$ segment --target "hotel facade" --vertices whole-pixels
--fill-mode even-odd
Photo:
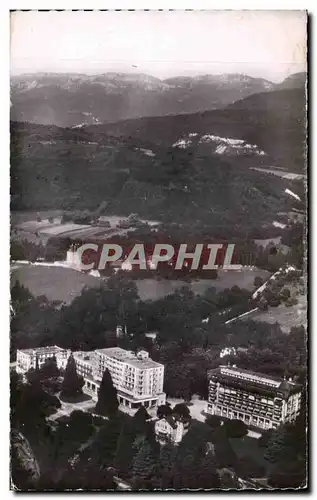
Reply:
[[[164,377],[164,365],[156,362],[151,359],[146,351],[142,350],[136,354],[118,347],[102,349],[91,352],[77,352],[73,353],[77,371],[84,379],[84,385],[83,390],[97,401],[98,396],[98,392],[104,371],[108,369],[111,375],[114,385],[118,392],[118,399],[120,404],[132,409],[136,409],[142,405],[149,408],[160,405],[165,403],[166,396],[163,391]]]
[[[265,429],[275,428],[284,423],[294,421],[299,414],[301,401],[301,386],[290,381],[275,377],[230,366],[221,366],[208,372],[209,383],[208,413],[230,419],[240,419],[247,425]]]
[[[118,393],[119,404],[132,409],[136,409],[142,405],[148,408],[157,406],[165,403],[167,397],[163,391],[164,377],[164,365],[153,361],[149,356],[148,352],[141,350],[136,354],[118,347],[87,351],[73,352],[77,373],[84,378],[83,391],[96,400],[98,399],[98,392],[104,371],[108,369]],[[26,374],[31,368],[42,367],[46,360],[55,356],[58,368],[65,370],[71,351],[55,346],[50,346],[31,349],[17,350],[16,369],[17,373]]]
[[[57,346],[49,346],[47,347],[42,347],[31,349],[21,349],[17,350],[16,365],[16,372],[24,375],[27,372],[32,368],[35,369],[37,365],[40,369],[48,359],[55,356],[58,369],[65,369],[70,352],[69,350],[63,349]]]

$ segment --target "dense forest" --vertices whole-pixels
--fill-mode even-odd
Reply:
[[[162,446],[156,442],[153,428],[144,409],[140,409],[132,418],[118,411],[118,403],[110,374],[105,371],[94,413],[76,411],[57,420],[53,426],[47,419],[60,408],[60,400],[53,394],[61,389],[61,401],[81,394],[82,381],[78,375],[71,355],[64,373],[59,373],[53,359],[46,362],[43,367],[29,370],[26,384],[13,371],[11,376],[12,478],[16,488],[37,490],[75,488],[113,490],[117,488],[116,477],[124,478],[133,489],[200,488],[239,488],[235,475],[244,478],[268,476],[269,484],[276,487],[296,487],[305,484],[306,429],[306,393],[304,388],[302,410],[298,422],[264,433],[257,446],[262,447],[266,466],[247,457],[239,459],[232,442],[245,436],[246,428],[237,420],[221,426],[217,419],[207,419],[206,424],[193,420],[179,447]],[[256,324],[251,321],[225,326],[217,314],[230,305],[248,300],[249,293],[236,288],[217,294],[212,288],[202,297],[195,298],[186,287],[165,299],[147,303],[139,301],[133,283],[120,279],[112,279],[105,290],[86,290],[68,307],[57,308],[43,297],[34,300],[27,289],[17,284],[12,289],[12,348],[54,344],[73,349],[91,350],[100,347],[119,345],[127,349],[147,348],[152,358],[165,364],[165,390],[168,396],[189,401],[194,393],[206,399],[208,390],[207,371],[222,363],[233,362],[242,367],[280,376],[291,376],[305,387],[306,373],[306,334],[304,328],[293,328],[288,336],[283,334],[278,325]],[[190,421],[190,407],[182,404],[178,408],[158,407],[158,417],[179,412]],[[116,323],[125,321],[128,326],[128,334],[117,340],[114,330]],[[220,350],[226,346],[236,346],[237,355],[220,358]],[[157,336],[154,342],[144,335],[147,330],[157,329]],[[208,313],[211,321],[202,324],[199,318]],[[232,478],[223,472],[227,468],[235,472]],[[58,390],[60,375],[63,379]]]
[[[138,148],[104,136],[101,142],[95,141],[93,135],[90,140],[75,139],[74,133],[63,135],[61,129],[13,123],[11,131],[11,210],[32,210],[51,209],[76,210],[97,210],[102,204],[107,215],[137,213],[141,218],[192,225],[207,225],[248,232],[253,228],[261,228],[272,224],[278,213],[292,210],[292,200],[285,192],[285,188],[294,189],[292,181],[247,168],[243,164],[243,160],[236,158],[234,163],[219,155],[202,153],[194,146],[185,150],[180,148],[160,147],[155,157],[148,157]]]
[[[292,329],[289,335],[284,334],[278,324],[256,323],[252,320],[224,324],[229,310],[232,317],[254,307],[250,292],[235,287],[218,293],[211,287],[204,295],[195,296],[186,286],[165,298],[154,301],[143,301],[139,299],[135,283],[122,276],[109,278],[106,286],[99,289],[86,289],[68,306],[50,302],[43,296],[35,298],[17,282],[12,289],[12,305],[14,313],[11,320],[11,359],[15,359],[16,349],[56,344],[72,350],[90,350],[117,345],[132,351],[144,346],[153,358],[166,366],[165,389],[170,396],[188,398],[196,392],[206,398],[207,382],[207,370],[218,365],[220,361],[219,355],[222,349],[229,346],[238,349],[235,361],[243,367],[284,376],[296,376],[304,381],[306,370],[306,335],[304,327]],[[267,291],[264,298],[258,299],[274,306],[290,299],[285,287],[277,283]],[[118,340],[114,334],[117,324],[125,324],[129,334]],[[149,331],[157,331],[157,337],[154,343],[144,335]],[[208,322],[201,321],[208,317]]]

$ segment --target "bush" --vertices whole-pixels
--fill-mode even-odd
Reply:
[[[258,276],[257,275],[254,279],[254,287],[258,288],[263,285],[264,281],[262,277]]]
[[[264,311],[268,310],[268,303],[266,299],[262,298],[261,299],[258,304],[258,306],[259,310]]]
[[[206,418],[205,423],[209,426],[213,428],[215,428],[221,426],[222,422],[222,420],[220,416],[214,415],[208,415]]]
[[[248,456],[244,457],[243,457],[239,460],[238,465],[239,473],[240,477],[249,478],[260,478],[265,476],[266,472],[265,467],[257,462],[252,458]]]
[[[224,426],[227,436],[231,438],[240,438],[244,437],[247,433],[248,431],[247,427],[243,421],[236,419],[232,420],[230,420],[225,423]]]
[[[258,440],[258,446],[262,448],[266,448],[270,440],[272,435],[273,429],[269,429],[265,431],[264,431],[261,436]]]
[[[169,403],[164,403],[166,404],[160,405],[158,406],[157,411],[157,416],[159,419],[164,418],[165,418],[168,416],[172,415],[173,411]]]
[[[290,307],[294,305],[297,305],[298,304],[298,300],[294,297],[292,298],[290,298],[285,301],[285,306]]]

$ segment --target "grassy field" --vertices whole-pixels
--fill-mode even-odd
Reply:
[[[290,290],[291,298],[296,299],[298,303],[291,306],[287,306],[283,303],[276,307],[269,307],[268,311],[256,311],[247,316],[245,319],[250,319],[261,322],[266,322],[270,324],[278,323],[284,333],[289,333],[292,327],[296,327],[303,326],[307,329],[307,284],[301,277],[299,280],[291,283],[286,283],[285,286]],[[242,317],[240,321],[245,320]]]
[[[26,265],[13,266],[11,274],[11,285],[17,280],[23,285],[27,287],[31,292],[35,296],[45,295],[50,300],[60,300],[67,304],[71,303],[74,298],[79,295],[84,287],[100,287],[102,281],[95,277],[71,269],[59,267],[47,267]]]
[[[280,169],[274,168],[269,168],[251,167],[252,170],[256,170],[261,172],[265,172],[269,174],[272,174],[283,178],[292,180],[296,179],[296,180],[304,178],[304,175],[295,173],[288,172]]]
[[[257,311],[248,316],[246,319],[250,319],[261,322],[266,322],[272,324],[279,323],[283,332],[288,333],[292,327],[297,327],[303,325],[306,329],[307,325],[307,300],[306,296],[299,295],[297,298],[299,304],[288,307],[282,304],[277,307],[272,307],[267,311]],[[242,317],[240,321],[244,321]]]
[[[84,286],[91,287],[99,287],[103,282],[98,278],[66,267],[42,266],[38,266],[26,264],[13,264],[11,271],[11,279],[13,284],[17,280],[29,289],[34,296],[46,295],[49,300],[60,300],[66,303],[70,303],[76,296],[80,294]],[[241,272],[229,271],[219,271],[217,280],[201,280],[190,283],[178,280],[162,280],[148,279],[136,281],[141,300],[155,300],[170,294],[185,285],[189,287],[197,294],[203,294],[208,288],[213,287],[220,291],[226,288],[230,288],[236,285],[242,288],[253,290],[254,276],[261,276],[265,278],[270,274],[266,271],[260,270],[245,270]]]
[[[257,269],[245,269],[241,271],[227,271],[219,270],[217,279],[203,279],[196,281],[189,282],[178,280],[159,280],[151,279],[137,280],[139,294],[142,299],[149,299],[153,300],[158,299],[172,293],[183,286],[187,286],[192,289],[195,294],[202,294],[209,288],[213,287],[218,291],[219,291],[236,286],[252,291],[254,288],[254,279],[256,276],[260,276],[265,280],[272,274],[265,270]]]

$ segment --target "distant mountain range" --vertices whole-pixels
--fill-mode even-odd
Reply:
[[[225,226],[239,232],[270,225],[279,212],[284,212],[292,201],[284,193],[286,188],[297,191],[292,182],[250,169],[259,165],[282,167],[290,171],[305,172],[305,91],[300,89],[267,92],[250,96],[223,109],[191,114],[133,119],[115,123],[76,128],[63,128],[26,123],[11,123],[11,205],[13,209],[35,210],[57,208],[67,210],[94,210],[105,203],[109,214],[122,214],[137,213],[145,219],[196,222]]]
[[[156,220],[206,224],[237,234],[255,233],[271,226],[278,213],[288,211],[294,201],[284,194],[287,187],[297,193],[300,184],[248,168],[250,167],[273,166],[300,173],[305,172],[306,125],[305,88],[305,75],[293,75],[277,86],[263,80],[257,80],[241,75],[228,75],[191,78],[176,78],[163,81],[144,75],[107,75],[90,77],[77,75],[46,75],[28,76],[19,82],[14,79],[12,91],[12,118],[17,119],[11,125],[11,208],[18,210],[62,209],[67,210],[93,210],[106,205],[108,214],[121,214],[138,213],[142,218]],[[167,108],[155,111],[165,116],[146,116],[113,122],[105,120],[105,112],[111,104],[112,117],[133,114],[137,107],[147,113],[150,108],[144,103],[149,98],[153,106],[162,99]],[[193,107],[199,88],[215,96],[215,109],[185,113],[186,103]],[[181,105],[182,115],[171,112],[184,95],[186,87],[189,98]],[[50,125],[26,123],[41,119]],[[206,100],[202,99],[195,104],[208,108]],[[131,95],[139,95],[139,101],[131,100]],[[255,89],[261,87],[263,92],[254,93]],[[130,102],[130,107],[124,107],[123,102]],[[252,94],[240,99],[245,92]],[[86,121],[76,124],[83,116]],[[55,126],[61,122],[66,128]],[[17,109],[23,113],[16,117]]]
[[[292,75],[279,84],[263,79],[240,74],[206,75],[191,77],[178,77],[162,80],[143,74],[108,73],[98,75],[38,73],[11,77],[11,120],[69,127],[76,126],[80,127],[90,125],[113,122],[126,119],[174,114],[202,112],[222,108],[253,94],[285,89],[304,88],[306,77],[305,72]]]

